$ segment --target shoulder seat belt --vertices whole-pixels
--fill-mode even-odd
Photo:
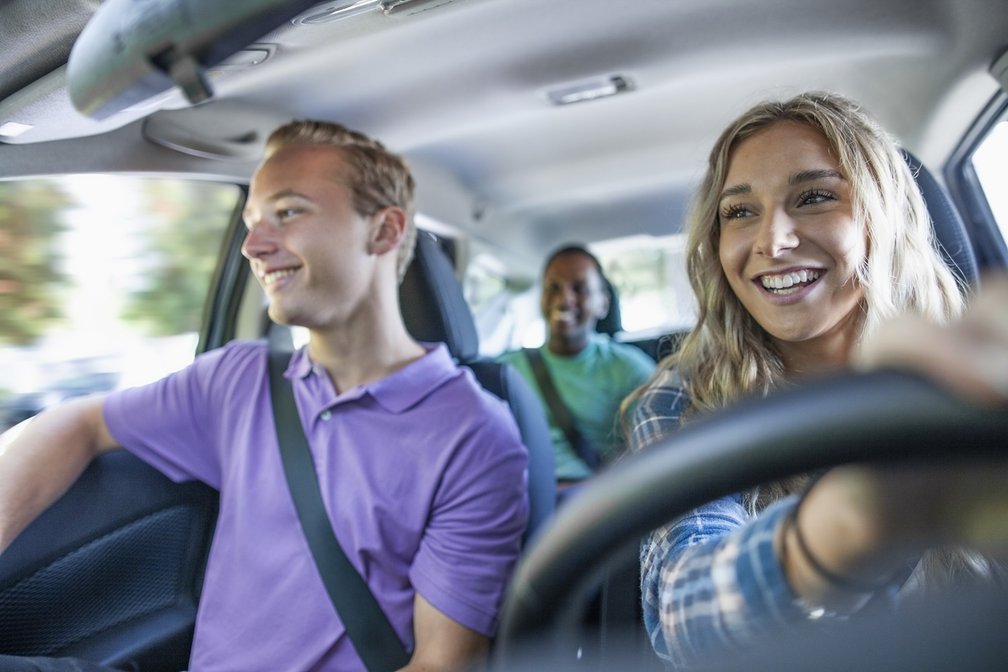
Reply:
[[[345,627],[354,648],[370,672],[390,672],[406,665],[410,657],[366,583],[347,558],[335,535],[324,505],[311,453],[295,403],[291,383],[283,375],[290,358],[290,353],[271,350],[269,354],[269,380],[276,432],[287,482],[314,560],[330,598]]]
[[[539,350],[534,348],[524,348],[523,351],[530,364],[544,398],[553,418],[564,433],[573,449],[580,459],[593,471],[597,471],[600,465],[600,457],[596,449],[590,442],[577,428],[573,417],[569,409],[560,397]]]

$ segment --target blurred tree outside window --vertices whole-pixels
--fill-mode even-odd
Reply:
[[[0,183],[0,288],[0,344],[27,345],[39,339],[61,314],[57,291],[67,281],[59,269],[58,242],[66,227],[59,215],[70,202],[64,192],[55,185],[37,182]]]
[[[210,283],[219,258],[224,234],[233,217],[242,192],[236,185],[169,179],[148,179],[123,176],[91,175],[0,182],[0,372],[0,430],[62,399],[152,381],[185,365],[194,357]]]

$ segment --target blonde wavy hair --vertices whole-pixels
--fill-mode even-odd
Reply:
[[[293,145],[317,145],[338,147],[345,155],[349,173],[348,180],[355,210],[363,216],[373,215],[385,207],[396,206],[403,209],[406,214],[406,228],[397,255],[397,274],[401,282],[414,253],[416,233],[415,221],[415,182],[407,165],[402,157],[389,151],[383,144],[361,133],[332,122],[313,120],[294,120],[274,130],[267,139],[265,153],[266,158],[283,147]]]
[[[710,153],[707,171],[688,219],[687,270],[699,306],[696,327],[685,337],[677,353],[661,362],[659,369],[676,369],[690,395],[694,411],[708,411],[748,395],[763,395],[785,383],[782,360],[767,333],[753,319],[732,292],[719,261],[718,201],[733,153],[741,142],[774,124],[787,121],[805,124],[822,133],[851,189],[854,219],[867,231],[868,254],[855,273],[864,293],[861,309],[861,337],[873,331],[881,321],[907,310],[942,323],[956,317],[962,310],[964,292],[938,252],[929,215],[912,174],[896,144],[870,115],[854,102],[835,93],[804,93],[785,101],[761,103],[743,114],[721,134]]]
[[[861,339],[887,318],[903,312],[914,312],[942,324],[961,314],[965,292],[936,249],[932,223],[915,180],[896,143],[867,112],[851,100],[833,93],[807,92],[787,100],[762,102],[745,112],[721,134],[710,153],[707,170],[687,219],[686,269],[698,306],[698,320],[675,353],[661,361],[653,378],[623,403],[625,415],[639,396],[673,372],[690,397],[690,405],[683,415],[683,421],[749,396],[762,396],[789,383],[780,354],[769,335],[751,316],[731,290],[719,260],[720,227],[717,207],[734,151],[744,140],[775,124],[788,121],[808,125],[822,134],[851,188],[853,215],[867,233],[867,256],[855,271],[863,293],[860,318]],[[754,514],[788,493],[801,491],[810,481],[805,474],[766,485],[744,494],[746,508]]]

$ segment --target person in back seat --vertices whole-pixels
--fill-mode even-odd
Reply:
[[[1008,286],[1001,284],[950,328],[963,309],[962,291],[934,245],[930,220],[914,178],[894,142],[858,104],[835,94],[806,93],[785,101],[760,104],[738,117],[716,142],[689,221],[688,270],[700,309],[697,325],[639,396],[630,424],[632,449],[643,450],[703,415],[745,398],[796,385],[805,377],[856,367],[904,366],[934,374],[955,387],[990,402],[1008,404],[1008,323],[1002,302],[1008,298]],[[924,587],[961,586],[1003,575],[998,562],[954,546],[977,540],[975,521],[1003,519],[1008,508],[1007,465],[945,464],[924,467],[846,465],[820,474],[799,475],[705,504],[654,531],[641,549],[643,619],[656,652],[680,666],[716,666],[716,656],[767,641],[800,622],[844,619],[871,604],[883,607]],[[1003,527],[992,526],[993,545],[1008,543]],[[911,326],[891,320],[903,313],[913,316]]]
[[[637,347],[616,342],[608,335],[597,333],[595,324],[608,313],[611,300],[599,260],[581,245],[566,245],[551,253],[544,264],[540,307],[547,324],[547,340],[541,347],[533,350],[518,350],[503,354],[499,359],[516,367],[542,399],[548,415],[553,443],[556,475],[561,496],[571,486],[581,482],[623,452],[624,444],[617,420],[619,405],[623,398],[649,378],[655,367],[655,362]],[[551,400],[550,384],[557,395]]]
[[[317,470],[325,507],[341,546],[376,598],[410,657],[405,669],[446,670],[467,665],[487,652],[507,581],[516,562],[528,513],[526,484],[527,452],[505,404],[480,388],[469,371],[455,366],[443,344],[418,344],[406,331],[398,305],[398,285],[410,260],[415,239],[413,179],[403,160],[366,136],[329,122],[300,121],[281,126],[267,139],[265,158],[253,177],[243,217],[248,231],[242,250],[270,301],[269,316],[278,323],[307,327],[311,340],[294,355],[286,370]],[[284,475],[271,407],[265,342],[236,342],[197,357],[192,365],[155,383],[49,409],[9,437],[0,456],[0,550],[72,484],[94,456],[122,445],[176,481],[201,480],[220,491],[220,510],[201,598],[191,661],[193,670],[361,670],[364,666],[331,602],[310,553]]]

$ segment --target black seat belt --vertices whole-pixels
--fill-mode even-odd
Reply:
[[[564,433],[574,451],[583,462],[593,471],[597,471],[600,465],[600,457],[598,452],[590,442],[577,428],[573,417],[569,409],[560,397],[542,357],[538,349],[524,347],[523,351],[530,364],[544,398],[553,418]]]
[[[289,352],[269,351],[269,377],[275,427],[286,478],[300,521],[319,572],[331,600],[346,629],[354,648],[370,672],[390,672],[406,665],[410,657],[364,580],[349,561],[335,536],[324,505],[312,457],[295,403],[291,383],[283,375],[290,358]]]

